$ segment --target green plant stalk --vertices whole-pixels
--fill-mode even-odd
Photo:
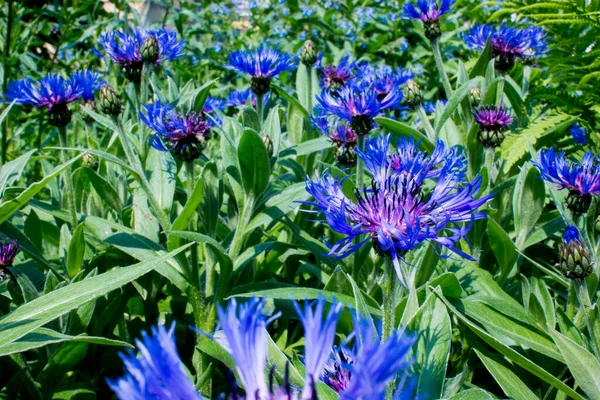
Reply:
[[[449,98],[453,94],[453,90],[446,72],[440,49],[439,38],[437,38],[430,41],[434,59],[437,68],[445,91],[446,93],[446,97]]]
[[[505,80],[503,76],[498,82],[496,94],[496,104],[499,108],[502,104],[502,97],[503,99]]]
[[[575,286],[581,309],[586,325],[590,339],[591,346],[594,353],[597,357],[600,355],[600,333],[594,329],[594,323],[592,313],[592,307],[591,300],[589,296],[589,292],[587,287],[587,283],[585,279],[573,280]]]
[[[361,157],[357,157],[356,164],[356,177],[355,182],[357,190],[362,190],[364,187],[364,162]],[[356,252],[352,255],[352,259],[348,261],[353,265],[352,275],[354,279],[358,279],[358,275],[361,265],[358,265],[358,258]],[[364,153],[365,147],[366,135],[358,135],[357,140],[357,149]],[[355,240],[355,243],[359,243],[360,239],[358,236]]]
[[[130,142],[122,126],[121,122],[117,117],[113,117],[113,122],[116,126],[118,135],[122,144],[128,163],[136,173],[136,179],[146,194],[151,206],[159,220],[161,227],[166,231],[170,230],[171,224],[169,219],[160,206],[153,193],[140,160],[134,152]]]
[[[141,121],[141,115],[143,105],[148,103],[148,84],[149,80],[148,76],[150,69],[146,63],[144,63],[142,69],[140,81],[135,83],[134,84],[136,91],[137,101],[137,117],[139,122],[138,129],[138,133],[139,147],[142,159],[145,159],[145,150],[144,152],[145,143],[147,143],[146,136],[145,124]]]
[[[215,294],[215,284],[216,272],[215,268],[216,261],[208,245],[204,245],[205,263],[205,271],[206,275],[205,284],[205,298],[212,298]],[[206,332],[212,332],[216,324],[216,300],[207,306],[204,328]]]
[[[256,99],[256,109],[258,116],[259,126],[262,130],[263,120],[263,109],[264,105],[263,103],[264,99],[264,95],[260,95],[259,97],[257,94]]]
[[[238,222],[235,233],[230,246],[229,255],[232,261],[235,262],[235,260],[239,254],[242,247],[245,235],[245,230],[247,225],[250,221],[253,211],[254,207],[255,199],[253,194],[247,194],[246,198],[238,218]]]
[[[522,91],[524,97],[528,92],[529,90],[530,77],[531,73],[531,68],[529,65],[525,65],[523,70]]]
[[[488,183],[486,191],[487,193],[491,192],[491,188],[495,181],[499,172],[497,166],[495,159],[495,149],[490,147],[485,147],[485,163],[487,168],[488,176]]]
[[[6,33],[4,43],[3,68],[3,72],[2,93],[6,93],[9,76],[9,65],[10,51],[13,16],[13,0],[8,0],[8,7],[6,27]],[[0,164],[5,164],[7,161],[8,133],[8,124],[9,118],[5,118],[2,125],[1,146],[1,155]]]
[[[63,178],[65,182],[65,186],[64,197],[66,201],[66,207],[69,213],[70,219],[70,223],[73,230],[77,225],[77,221],[76,206],[74,190],[71,172],[69,167],[63,173]],[[59,127],[59,139],[61,148],[60,153],[62,164],[67,163],[69,159],[66,148],[68,148],[67,133],[66,125],[62,127]]]
[[[391,257],[385,255],[384,260],[384,272],[382,312],[383,316],[382,327],[382,343],[389,338],[395,328],[395,296],[396,288],[398,281]]]
[[[194,284],[198,287],[200,287],[199,283],[198,270],[198,244],[194,244],[196,245],[191,246],[191,273],[195,275],[190,277],[190,279],[193,279]],[[188,195],[190,198],[194,190],[195,180],[195,174],[194,161],[185,161],[185,166],[187,175]],[[188,230],[194,233],[198,231],[198,216],[197,212],[193,212],[190,218],[188,225]]]
[[[306,68],[307,79],[308,89],[307,87],[308,107],[308,111],[312,113],[313,107],[313,102],[312,81],[312,67],[308,66]]]
[[[425,129],[427,136],[432,143],[435,143],[436,135],[435,131],[429,120],[424,108],[423,108],[422,104],[418,104],[416,107],[416,111]]]

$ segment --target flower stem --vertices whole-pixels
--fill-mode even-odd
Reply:
[[[426,132],[427,136],[431,142],[435,143],[436,135],[435,131],[429,120],[426,112],[421,103],[416,106],[416,111],[419,117],[422,122]]]
[[[431,39],[431,44],[433,55],[444,89],[446,93],[446,97],[449,98],[453,94],[453,90],[446,72],[441,54],[439,42],[439,38]]]
[[[263,108],[264,104],[263,103],[264,99],[264,95],[257,95],[256,98],[256,109],[258,116],[259,126],[262,130],[263,118]]]
[[[312,67],[308,66],[306,68],[307,79],[307,83],[308,87],[307,86],[308,107],[308,112],[311,113],[313,108],[313,102],[312,81]]]
[[[385,262],[384,267],[383,298],[383,307],[382,312],[383,316],[382,327],[382,343],[389,338],[395,328],[395,293],[398,280],[392,260],[389,256],[384,257]]]
[[[527,65],[525,65],[523,71],[522,92],[524,97],[528,92],[529,90],[529,86],[531,71],[531,67]]]
[[[230,246],[229,255],[231,259],[234,263],[237,256],[238,256],[242,247],[243,242],[245,235],[245,231],[246,227],[249,222],[253,212],[255,199],[253,194],[248,194],[245,200],[240,213],[238,217],[238,222],[234,236]]]
[[[187,175],[188,195],[188,202],[191,197],[194,190],[195,180],[195,166],[193,161],[186,161],[185,166]],[[198,265],[198,245],[196,244],[191,247],[191,272],[193,273],[197,271]],[[188,226],[189,231],[194,232],[198,232],[198,215],[195,211],[190,217],[189,221]],[[194,282],[197,282],[197,276],[194,276]]]
[[[505,80],[503,76],[498,82],[496,94],[496,104],[499,108],[502,104],[502,100],[504,92],[504,88]]]
[[[151,206],[159,220],[160,224],[165,231],[170,230],[171,226],[170,220],[161,207],[152,191],[139,157],[135,154],[130,142],[120,120],[113,116],[113,122],[117,129],[117,133],[121,141],[128,163],[132,167],[136,174],[136,179],[144,191]]]
[[[356,189],[361,190],[364,188],[364,161],[361,157],[357,157],[356,164],[357,168],[356,175]],[[357,140],[357,149],[361,152],[365,152],[365,145],[366,135],[358,135]]]
[[[65,183],[65,189],[64,196],[66,200],[66,207],[70,215],[70,224],[74,230],[77,225],[76,203],[71,172],[70,173],[70,167],[64,171],[63,176]],[[67,134],[67,130],[66,126],[59,127],[59,137],[60,145],[62,148],[60,152],[62,164],[67,163],[69,159],[66,148],[68,147]]]

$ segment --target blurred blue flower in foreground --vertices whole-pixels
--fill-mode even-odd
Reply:
[[[136,340],[136,344],[140,358],[133,351],[121,355],[126,371],[123,377],[113,380],[106,380],[109,386],[121,400],[175,399],[192,400],[201,399],[194,386],[188,377],[184,366],[179,357],[174,338],[175,324],[172,324],[168,331],[162,324],[152,328],[152,337],[146,332],[142,332],[142,340]]]
[[[8,86],[7,91],[4,95],[9,102],[15,101],[18,104],[32,105],[39,108],[47,108],[49,113],[50,124],[56,126],[66,126],[71,120],[72,114],[67,105],[83,97],[86,100],[92,100],[94,91],[99,89],[104,83],[101,79],[99,74],[89,71],[78,71],[66,79],[61,74],[49,74],[37,82],[27,78],[11,82]]]
[[[547,44],[545,38],[545,31],[541,28],[533,26],[521,29],[507,26],[503,23],[498,27],[491,25],[476,25],[462,37],[469,48],[482,51],[485,48],[488,38],[491,42],[492,54],[495,58],[495,68],[502,73],[508,72],[513,66],[517,58],[524,60],[540,55],[546,52]]]
[[[0,282],[6,279],[7,275],[7,268],[13,266],[13,261],[17,254],[20,249],[19,242],[8,239],[0,239]]]
[[[316,207],[324,214],[326,222],[332,230],[345,236],[330,247],[331,254],[344,258],[357,250],[368,240],[372,240],[374,249],[381,254],[391,258],[401,281],[400,264],[405,253],[426,242],[439,247],[443,247],[467,259],[474,259],[456,246],[468,233],[474,220],[484,218],[486,213],[475,211],[489,200],[489,196],[475,198],[481,187],[481,177],[470,182],[465,179],[466,161],[457,147],[446,148],[439,140],[431,156],[419,150],[414,142],[404,139],[398,143],[396,152],[391,152],[389,135],[368,140],[365,153],[357,152],[373,176],[372,187],[356,188],[356,202],[346,196],[342,190],[343,179],[334,178],[330,172],[325,172],[318,180],[307,179],[306,188],[315,201],[305,203]],[[354,241],[365,233],[363,240]]]
[[[142,106],[146,112],[140,112],[140,117],[143,122],[155,132],[150,141],[150,145],[154,148],[160,151],[172,151],[174,156],[183,161],[192,161],[199,158],[205,146],[207,140],[211,138],[210,131],[210,125],[202,116],[192,112],[185,115],[179,114],[175,112],[174,108],[168,105],[162,105],[159,100],[157,103]]]
[[[575,123],[570,127],[569,132],[571,135],[574,143],[578,145],[585,145],[587,142],[586,133],[586,129],[578,123]]]
[[[251,84],[251,88],[257,96],[261,96],[267,93],[270,89],[270,82],[273,77],[284,71],[294,70],[295,65],[290,55],[265,47],[259,47],[258,49],[252,50],[244,50],[236,51],[230,54],[227,68],[234,70],[238,72],[250,75],[252,79]]]
[[[538,168],[543,179],[548,182],[555,184],[558,189],[568,189],[569,193],[566,202],[568,207],[574,214],[578,215],[587,212],[592,200],[592,196],[600,194],[600,165],[594,164],[595,158],[592,152],[586,152],[581,163],[566,160],[564,152],[555,152],[554,147],[540,152],[539,160],[533,162]]]
[[[438,0],[417,0],[416,7],[412,2],[404,3],[403,16],[408,19],[415,19],[423,21],[425,36],[429,39],[434,39],[441,36],[441,30],[439,20],[442,15],[450,12],[455,0],[440,0],[439,5],[438,6]]]
[[[164,62],[178,58],[184,55],[183,47],[186,41],[178,41],[175,31],[164,29],[153,30],[133,29],[131,33],[127,33],[122,31],[112,31],[100,36],[99,43],[104,53],[114,62],[122,66],[127,79],[134,82],[140,82],[142,69],[144,62],[158,65]],[[94,49],[97,55],[104,56],[98,49]]]

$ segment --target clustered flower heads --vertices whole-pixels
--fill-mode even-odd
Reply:
[[[576,215],[582,214],[587,212],[592,200],[592,196],[600,194],[600,166],[594,163],[595,158],[592,152],[585,153],[582,162],[568,161],[565,157],[564,152],[555,152],[554,147],[540,152],[539,160],[533,162],[538,168],[543,179],[548,182],[555,184],[558,189],[567,189],[569,193],[567,200],[567,207]]]
[[[265,300],[251,297],[245,304],[238,304],[234,298],[226,309],[219,307],[218,312],[221,329],[213,337],[233,358],[243,391],[235,386],[224,398],[232,400],[318,400],[316,384],[321,379],[340,395],[340,399],[363,399],[384,400],[388,384],[403,370],[405,378],[398,387],[395,399],[411,398],[413,387],[406,373],[411,364],[408,354],[415,339],[397,330],[384,342],[373,329],[372,323],[356,318],[353,350],[346,350],[347,357],[353,360],[351,365],[338,365],[333,367],[344,371],[344,381],[338,381],[325,371],[337,362],[331,358],[337,323],[343,309],[342,305],[334,300],[325,313],[326,301],[321,298],[312,303],[305,301],[304,308],[296,303],[296,309],[304,328],[304,361],[306,373],[303,387],[291,386],[287,374],[280,384],[272,376],[266,378],[268,338],[267,327],[279,315],[269,318],[264,314]],[[176,398],[181,399],[201,399],[188,377],[174,343],[174,323],[168,331],[161,325],[152,329],[153,336],[143,333],[143,341],[135,341],[141,354],[139,358],[132,352],[121,356],[125,364],[126,372],[124,376],[115,380],[108,380],[109,385],[120,399]]]
[[[473,115],[474,121],[480,126],[480,130],[478,133],[478,140],[482,143],[484,147],[497,147],[502,143],[505,137],[505,130],[512,124],[513,118],[508,111],[508,110],[501,106],[489,105],[484,105],[475,108]]]
[[[568,226],[565,230],[562,242],[560,246],[560,260],[559,267],[564,276],[570,279],[579,280],[586,278],[592,271],[593,263],[590,253],[587,247],[581,239],[577,228],[573,226]]]
[[[205,146],[206,141],[211,137],[210,132],[210,125],[204,118],[204,117],[193,112],[184,115],[176,113],[172,106],[162,104],[159,100],[158,102],[144,106],[145,112],[140,112],[140,117],[143,122],[155,132],[150,141],[150,145],[157,150],[162,151],[172,151],[174,156],[183,161],[191,161],[199,158]]]
[[[80,99],[87,101],[93,100],[95,91],[101,88],[104,83],[99,74],[91,71],[84,70],[73,73],[70,77],[66,78],[59,74],[50,74],[36,82],[28,78],[11,82],[8,87],[5,96],[9,102],[26,105],[32,105],[38,108],[47,108],[49,113],[49,121],[52,126],[66,126],[71,120],[72,114],[67,105]]]
[[[450,12],[455,0],[440,0],[439,5],[438,4],[438,0],[417,0],[416,6],[411,2],[405,3],[403,10],[404,18],[421,20],[424,23],[425,35],[428,39],[435,39],[441,36],[441,30],[439,20],[442,15]]]
[[[357,188],[355,201],[347,197],[342,190],[343,179],[333,177],[330,172],[325,172],[320,179],[306,181],[306,189],[314,197],[314,202],[306,202],[320,209],[331,229],[345,236],[330,247],[331,253],[342,259],[357,250],[368,240],[372,240],[374,248],[381,254],[392,259],[401,281],[400,262],[406,252],[425,242],[444,247],[457,254],[468,259],[473,259],[456,245],[466,236],[474,220],[484,218],[486,214],[475,211],[488,201],[489,196],[475,198],[481,187],[480,176],[471,183],[465,179],[466,161],[457,147],[446,148],[442,141],[438,141],[431,156],[419,150],[415,141],[404,139],[399,142],[395,152],[390,151],[390,139],[388,135],[368,140],[365,153],[358,151],[358,157],[362,158],[373,179],[370,187]],[[363,240],[354,241],[364,234]]]
[[[495,68],[502,73],[508,72],[513,66],[517,58],[526,61],[546,52],[547,44],[545,38],[545,31],[539,27],[516,28],[507,26],[503,23],[498,27],[486,24],[475,26],[468,32],[463,37],[466,44],[471,48],[477,50],[484,50],[488,40],[491,42],[492,54],[495,58]]]
[[[20,249],[19,242],[8,239],[0,239],[0,281],[6,280],[7,276],[7,269],[13,265],[13,261],[17,254]]]
[[[135,82],[139,82],[141,77],[142,68],[144,63],[151,63],[155,65],[159,65],[166,61],[175,59],[184,55],[183,47],[186,41],[178,41],[175,31],[164,29],[153,30],[133,29],[131,33],[120,31],[112,31],[105,34],[100,37],[99,43],[104,53],[114,62],[120,65],[123,69],[128,80]],[[103,56],[102,52],[96,49],[98,55]]]
[[[227,67],[240,73],[247,74],[251,76],[251,86],[252,90],[257,96],[261,96],[269,92],[271,79],[282,72],[295,69],[295,64],[289,54],[282,53],[272,49],[264,47],[259,47],[258,49],[252,50],[242,50],[233,52],[229,56],[229,62]]]

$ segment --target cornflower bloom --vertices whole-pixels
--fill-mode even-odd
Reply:
[[[104,83],[101,79],[99,74],[88,71],[78,71],[66,79],[61,74],[50,74],[36,82],[28,78],[11,82],[8,86],[5,96],[9,102],[15,101],[17,104],[32,105],[38,108],[47,108],[49,113],[49,121],[51,125],[59,127],[66,126],[71,121],[72,113],[67,105],[81,98],[85,100],[93,99],[93,92],[101,87]]]
[[[580,237],[578,229],[574,226],[567,226],[564,233],[563,239],[560,245],[560,262],[558,265],[564,276],[570,279],[580,280],[586,278],[593,270],[593,262],[591,258],[590,253],[587,247]]]
[[[348,121],[353,131],[360,135],[367,135],[373,127],[374,123],[374,118],[380,114],[383,110],[397,107],[401,101],[403,95],[402,91],[396,90],[389,93],[383,98],[379,98],[377,92],[373,86],[351,84],[335,92],[328,90],[324,90],[321,94],[316,96],[317,102],[317,112],[322,115],[333,115],[343,120]]]
[[[107,379],[108,384],[120,400],[171,399],[196,400],[203,399],[196,391],[194,386],[188,377],[184,366],[180,359],[174,339],[175,323],[167,331],[162,324],[152,328],[152,337],[146,332],[142,332],[142,340],[136,340],[136,345],[139,351],[139,358],[133,351],[120,355],[125,365],[125,375],[120,378],[113,380]]]
[[[475,108],[473,115],[474,120],[480,127],[478,134],[478,140],[482,143],[484,147],[499,147],[505,138],[505,130],[512,124],[513,119],[508,110],[501,106],[489,105],[484,105]]]
[[[569,132],[571,134],[573,141],[574,144],[580,145],[584,145],[587,143],[586,134],[586,129],[578,123],[575,123],[570,127]]]
[[[399,68],[395,70],[386,65],[375,66],[368,64],[366,65],[361,65],[360,74],[357,76],[358,86],[366,88],[372,87],[377,94],[378,101],[381,101],[391,94],[395,92],[403,93],[402,86],[415,76],[410,69],[405,69]],[[390,108],[400,109],[400,101]]]
[[[558,190],[567,189],[569,193],[567,199],[567,206],[576,216],[587,212],[592,200],[592,196],[600,194],[600,166],[594,164],[595,158],[592,152],[585,153],[581,163],[574,161],[568,161],[565,157],[564,152],[555,152],[554,148],[550,148],[549,150],[541,150],[539,160],[533,162],[538,168],[543,179],[548,182],[555,184]]]
[[[332,142],[336,145],[335,154],[337,160],[340,164],[347,165],[354,165],[356,162],[356,155],[357,135],[352,129],[346,121],[336,120],[330,125],[327,116],[313,115],[311,118],[311,122],[322,132],[327,135]]]
[[[357,188],[355,202],[346,196],[342,190],[343,179],[335,178],[327,171],[317,180],[307,179],[306,190],[314,197],[314,202],[304,202],[319,208],[330,228],[344,237],[333,245],[329,244],[331,254],[343,258],[358,250],[367,240],[371,240],[376,251],[392,260],[400,280],[404,283],[399,264],[405,253],[426,242],[439,247],[443,247],[467,259],[474,259],[455,245],[466,236],[474,220],[484,218],[486,213],[476,212],[490,197],[475,198],[481,187],[481,176],[470,182],[465,179],[466,162],[457,147],[446,148],[442,142],[438,141],[431,157],[419,150],[414,142],[404,139],[400,141],[396,153],[391,152],[389,135],[367,141],[366,152],[357,152],[374,178],[370,187]],[[363,233],[367,236],[354,243]]]
[[[251,76],[251,89],[257,96],[261,96],[269,92],[271,79],[282,72],[295,69],[295,65],[290,55],[269,48],[259,47],[258,49],[252,50],[242,50],[231,53],[229,57],[229,61],[226,67],[237,72],[247,74]]]
[[[157,66],[164,62],[178,58],[184,55],[183,47],[184,48],[185,41],[178,41],[175,31],[164,29],[152,30],[134,29],[129,33],[121,31],[112,31],[100,36],[99,44],[102,48],[103,52],[114,62],[120,65],[124,71],[126,78],[133,82],[139,82],[141,78],[141,74],[144,63],[150,63]],[[94,49],[96,54],[102,57],[104,56],[100,50]]]
[[[474,26],[471,30],[464,35],[463,38],[468,47],[477,50],[483,50],[488,40],[491,40],[492,54],[495,58],[495,63],[496,69],[502,73],[508,72],[513,66],[517,58],[524,60],[537,56],[546,52],[547,43],[544,37],[546,32],[543,29],[533,26],[521,29],[507,26],[503,23],[498,27],[486,24]]]
[[[199,158],[205,146],[207,140],[211,137],[210,132],[210,124],[200,115],[193,112],[184,115],[175,112],[173,107],[161,104],[159,100],[157,103],[142,106],[146,112],[140,112],[140,119],[156,133],[150,139],[150,145],[157,150],[162,151],[172,151],[174,156],[183,161],[192,161]]]
[[[18,242],[9,239],[0,240],[0,281],[6,280],[7,276],[7,269],[13,265],[13,261],[17,254],[20,249]]]
[[[438,0],[417,0],[416,6],[411,2],[405,3],[403,10],[403,18],[421,20],[423,23],[425,36],[430,40],[435,39],[441,36],[441,31],[439,19],[443,15],[450,12],[455,0],[440,0],[439,5],[438,4]]]
[[[332,64],[322,65],[321,56],[318,62],[317,72],[322,86],[326,89],[334,92],[346,86],[350,80],[354,78],[356,66],[356,63],[350,59],[349,55],[345,55],[341,60],[337,66]]]

